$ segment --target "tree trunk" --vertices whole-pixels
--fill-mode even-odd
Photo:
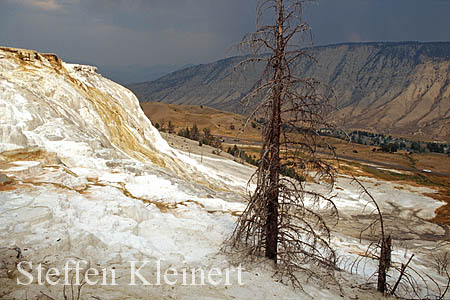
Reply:
[[[386,238],[382,237],[379,265],[378,276],[377,290],[382,293],[384,294],[386,290],[386,282],[387,272],[390,267],[391,261],[391,237],[390,235]]]
[[[274,66],[275,70],[274,77],[275,81],[273,94],[272,111],[272,118],[270,126],[270,140],[269,144],[270,150],[269,167],[270,185],[270,192],[268,196],[267,211],[268,211],[266,223],[266,251],[265,256],[277,263],[278,233],[279,235],[278,224],[279,189],[280,157],[280,145],[281,111],[281,104],[283,89],[283,67],[282,63],[284,55],[283,27],[284,23],[284,13],[283,0],[277,0],[278,15],[278,19],[277,23],[278,27],[277,37],[276,62]]]

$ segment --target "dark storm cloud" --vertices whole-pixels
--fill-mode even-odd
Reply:
[[[256,0],[55,0],[0,0],[0,44],[28,48],[57,53],[66,60],[90,63],[107,66],[200,63],[210,61],[224,57],[228,48],[234,43],[238,42],[245,33],[254,29],[255,6]],[[323,0],[313,5],[309,5],[306,11],[306,18],[312,25],[316,44],[325,44],[337,42],[385,40],[450,40],[450,21],[447,15],[450,11],[450,0]]]
[[[347,41],[399,41],[410,40],[427,41],[450,40],[450,19],[448,15],[450,11],[450,0],[329,0],[325,0],[308,10],[308,15],[315,34],[316,41],[320,44],[333,43]]]
[[[156,0],[76,0],[56,1],[9,0],[0,3],[0,36],[2,43],[23,47],[57,52],[66,57],[104,64],[137,64],[143,60],[146,64],[163,63],[173,63],[177,64],[205,62],[225,56],[225,49],[238,40],[245,30],[253,28],[254,8],[249,0],[242,6],[242,0],[180,0],[176,1]]]

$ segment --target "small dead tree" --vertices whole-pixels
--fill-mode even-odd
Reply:
[[[406,262],[400,264],[392,261],[391,257],[392,247],[392,239],[390,235],[386,235],[383,215],[377,202],[367,189],[357,178],[353,176],[353,181],[357,183],[361,189],[363,194],[367,195],[370,199],[368,203],[372,203],[375,207],[371,213],[376,218],[360,231],[360,241],[364,232],[369,230],[373,233],[379,230],[379,237],[378,241],[371,243],[363,256],[352,263],[350,267],[350,271],[357,270],[364,259],[374,259],[378,261],[378,271],[369,278],[369,280],[376,275],[377,277],[377,290],[385,295],[391,295],[401,299],[419,299],[424,300],[439,299],[443,299],[448,291],[450,286],[450,276],[446,269],[440,275],[446,276],[447,284],[443,287],[434,279],[430,275],[422,273],[411,267],[411,263],[416,255],[412,254]],[[391,286],[386,280],[390,278]],[[407,295],[406,298],[400,294]]]
[[[380,239],[376,245],[375,243],[375,248],[378,248],[380,253],[378,257],[378,264],[377,290],[381,293],[385,294],[387,290],[387,273],[391,265],[392,240],[390,235],[386,235],[384,226],[383,215],[377,202],[376,201],[366,188],[357,178],[353,176],[353,180],[359,185],[363,192],[365,194],[370,198],[371,202],[375,207],[375,215],[379,218],[376,219],[363,229],[360,234],[360,238],[362,238],[362,234],[369,229],[373,229],[378,223],[380,227]],[[395,285],[393,289],[393,294],[402,278],[405,270],[410,261],[409,261],[407,265],[402,269],[399,279]]]
[[[440,275],[444,275],[448,274],[449,271],[450,273],[450,251],[444,251],[446,252],[441,252],[436,254],[432,254],[436,270]]]
[[[250,51],[253,55],[238,65],[236,70],[250,63],[265,63],[265,69],[254,90],[241,100],[252,110],[247,123],[256,116],[261,117],[268,121],[263,132],[263,140],[258,167],[252,179],[256,181],[256,189],[250,197],[249,204],[239,220],[229,242],[234,249],[243,249],[252,256],[263,256],[275,262],[278,274],[283,278],[289,278],[294,286],[301,286],[294,272],[302,270],[313,276],[319,268],[311,265],[319,265],[328,270],[334,269],[336,257],[330,245],[330,232],[324,217],[325,210],[332,218],[337,218],[337,209],[328,193],[323,194],[307,188],[307,184],[299,178],[314,178],[325,181],[332,187],[334,180],[334,169],[330,161],[318,155],[317,150],[320,129],[331,127],[326,120],[330,107],[328,89],[312,78],[303,78],[295,74],[294,69],[301,59],[313,59],[301,46],[310,28],[302,17],[305,0],[261,0],[257,8],[257,32],[247,34],[239,46]],[[282,172],[289,169],[297,174],[293,178],[281,176]]]

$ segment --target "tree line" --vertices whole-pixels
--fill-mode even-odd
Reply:
[[[436,153],[446,154],[450,155],[450,144],[448,143],[413,141],[403,138],[397,138],[390,135],[386,135],[382,133],[375,133],[357,130],[347,133],[341,130],[333,130],[321,129],[320,133],[321,135],[334,137],[345,140],[350,140],[355,143],[365,145],[377,146],[381,148],[375,150],[375,151],[394,152],[401,150],[417,153],[433,152]]]
[[[222,148],[222,143],[221,139],[212,135],[210,128],[204,128],[201,130],[199,129],[197,124],[195,122],[192,127],[188,127],[182,128],[177,132],[177,135],[193,140],[198,141],[200,146],[204,145],[208,145],[217,148]],[[163,132],[167,132],[171,134],[175,133],[175,127],[173,123],[169,120],[166,129],[164,126],[165,124],[164,119],[161,123],[155,122],[155,128]]]

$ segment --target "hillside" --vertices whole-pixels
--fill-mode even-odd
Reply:
[[[167,104],[158,102],[145,102],[140,104],[142,109],[149,119],[167,129],[169,120],[174,126],[175,132],[182,128],[191,127],[196,124],[201,131],[204,128],[209,128],[212,134],[217,135],[231,137],[239,136],[244,138],[261,139],[260,125],[255,122],[251,122],[246,126],[247,117],[234,113],[218,110],[205,106]],[[243,128],[245,132],[241,132]]]
[[[97,73],[94,67],[63,62],[54,54],[39,53],[35,51],[0,47],[0,216],[0,299],[176,299],[185,300],[238,299],[321,299],[325,300],[344,299],[386,299],[367,285],[377,268],[377,262],[365,251],[379,235],[366,234],[361,240],[360,230],[373,221],[368,211],[373,208],[361,194],[353,179],[345,175],[338,177],[330,196],[335,197],[339,216],[339,224],[330,224],[332,233],[330,242],[338,257],[335,273],[338,283],[313,281],[307,271],[296,274],[304,287],[296,290],[282,283],[273,275],[277,270],[274,265],[263,260],[247,261],[240,255],[221,251],[224,242],[233,231],[238,217],[246,208],[248,193],[254,190],[254,183],[250,180],[254,168],[213,153],[197,143],[188,144],[189,153],[178,145],[178,150],[169,146],[142,111],[137,98],[128,90]],[[356,173],[372,193],[384,213],[385,227],[392,236],[395,247],[391,257],[393,266],[405,265],[412,252],[415,258],[410,264],[417,272],[408,277],[418,284],[413,289],[402,288],[397,294],[403,298],[438,298],[447,285],[447,279],[436,264],[436,256],[448,255],[449,230],[444,223],[436,224],[430,221],[444,204],[437,196],[435,186],[420,186],[366,177],[364,173]],[[325,185],[317,179],[305,181],[304,186],[312,191],[327,193]],[[327,209],[322,203],[315,205],[305,197],[305,207],[322,211]],[[389,270],[389,286],[395,284],[396,270]],[[303,264],[305,270],[317,268],[316,264]],[[400,173],[401,177],[411,177],[406,173]]]
[[[450,43],[428,43],[406,42],[404,43],[377,43],[345,44],[317,47],[308,50],[318,59],[318,64],[308,61],[302,61],[295,67],[304,77],[315,77],[333,88],[340,111],[330,116],[346,128],[370,130],[424,139],[450,140]],[[249,92],[260,74],[261,65],[249,68],[242,74],[233,73],[232,69],[243,57],[233,57],[209,64],[196,66],[172,73],[155,81],[130,85],[129,87],[141,101],[153,101],[178,104],[206,105],[215,108],[242,113],[242,108],[239,103],[240,99]]]
[[[159,64],[161,65],[141,66],[143,65],[117,66],[99,66],[99,72],[112,80],[121,84],[140,82],[144,81],[155,80],[165,75],[173,72],[179,70],[192,66],[193,65],[169,65]]]

